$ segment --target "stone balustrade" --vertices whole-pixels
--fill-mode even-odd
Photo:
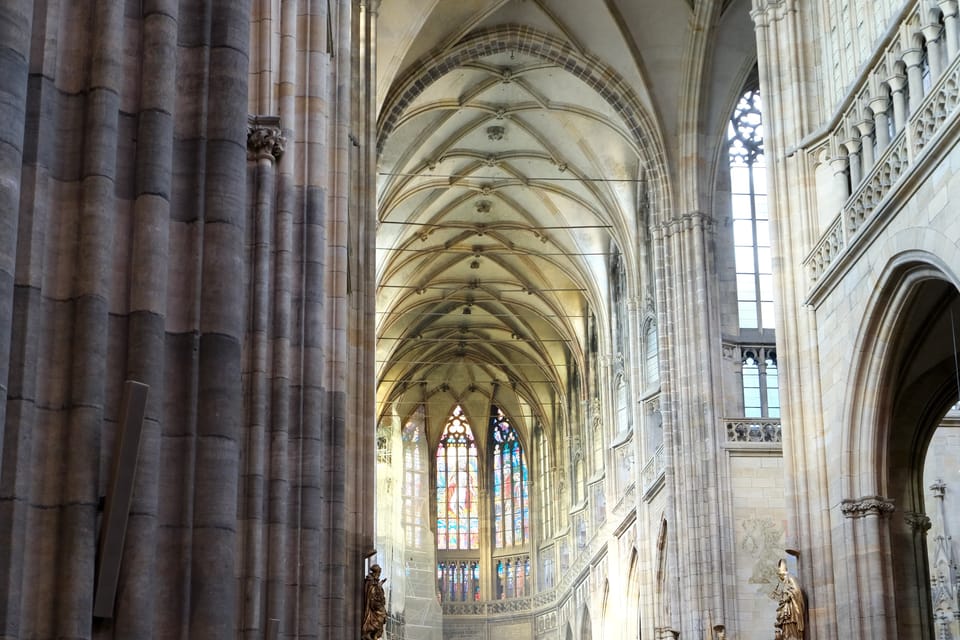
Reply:
[[[645,464],[641,472],[641,478],[644,496],[658,483],[658,481],[664,476],[666,465],[666,460],[662,443],[656,450],[651,458]]]
[[[956,115],[960,90],[960,23],[958,19],[958,0],[914,0],[897,29],[890,30],[886,43],[844,100],[831,128],[800,144],[817,165],[831,170],[815,171],[821,208],[835,206],[841,201],[840,209],[803,262],[813,284],[817,282],[876,220],[894,186],[914,169],[932,142],[950,128],[945,126]]]
[[[723,420],[724,430],[726,434],[726,442],[730,444],[751,443],[780,446],[782,442],[782,430],[780,418],[728,418]]]

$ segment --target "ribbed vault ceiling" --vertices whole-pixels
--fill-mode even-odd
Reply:
[[[484,417],[491,401],[501,405],[522,429],[530,429],[534,415],[551,426],[575,375],[582,376],[589,314],[606,321],[611,255],[616,251],[632,262],[640,222],[636,219],[645,167],[644,154],[619,105],[629,96],[600,95],[605,86],[583,80],[560,57],[543,55],[518,47],[482,47],[483,38],[468,56],[455,47],[476,33],[489,34],[524,23],[552,42],[563,42],[573,57],[594,60],[572,34],[575,29],[542,3],[519,1],[452,3],[469,14],[461,30],[431,27],[431,15],[422,16],[424,33],[438,32],[434,48],[415,43],[422,59],[389,81],[392,88],[382,99],[378,193],[378,399],[381,409],[404,417],[424,400],[439,414],[460,402],[476,419]],[[596,46],[630,58],[630,51],[610,13],[578,14],[597,24],[590,29],[605,36]],[[457,64],[426,64],[457,50]],[[387,61],[399,54],[381,51]],[[605,67],[608,78],[622,76]]]

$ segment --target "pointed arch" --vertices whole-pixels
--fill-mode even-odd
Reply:
[[[859,547],[850,564],[850,583],[844,591],[851,603],[871,596],[876,604],[869,615],[853,622],[852,632],[866,637],[932,637],[932,615],[925,535],[915,535],[913,515],[925,513],[921,471],[930,439],[946,410],[958,400],[954,354],[950,346],[953,329],[950,315],[960,311],[960,295],[956,278],[934,254],[918,249],[901,252],[890,260],[878,280],[854,347],[849,385],[844,404],[841,515],[838,535],[853,539],[877,539],[876,544]],[[860,585],[870,584],[868,595]]]
[[[479,548],[479,505],[477,501],[479,476],[479,466],[476,442],[473,432],[461,406],[457,404],[448,418],[436,450],[437,548],[445,550]]]
[[[582,611],[580,629],[580,640],[592,640],[592,622],[589,607],[585,604]]]
[[[526,455],[518,433],[502,410],[498,406],[493,405],[490,429],[490,453],[492,460],[493,542],[496,549],[527,544],[530,538],[529,479]]]

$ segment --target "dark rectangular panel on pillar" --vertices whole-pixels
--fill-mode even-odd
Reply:
[[[129,512],[132,496],[147,396],[148,386],[139,382],[129,380],[125,382],[120,415],[121,422],[115,449],[112,474],[106,498],[99,546],[93,616],[103,618],[112,618]]]

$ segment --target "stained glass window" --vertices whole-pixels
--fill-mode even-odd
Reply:
[[[480,601],[479,561],[474,560],[468,561],[442,561],[437,563],[437,577],[438,589],[443,601],[461,602],[466,601]]]
[[[529,596],[529,581],[530,565],[529,556],[501,559],[496,562],[497,590],[497,599],[503,599]]]
[[[493,497],[494,547],[501,548],[525,544],[529,541],[529,522],[528,469],[525,457],[518,435],[501,409],[492,407],[491,431],[493,462]]]
[[[479,549],[479,512],[477,503],[478,475],[478,463],[476,443],[471,429],[461,407],[457,405],[449,418],[442,434],[436,453],[437,471],[436,491],[437,499],[437,549]]]

